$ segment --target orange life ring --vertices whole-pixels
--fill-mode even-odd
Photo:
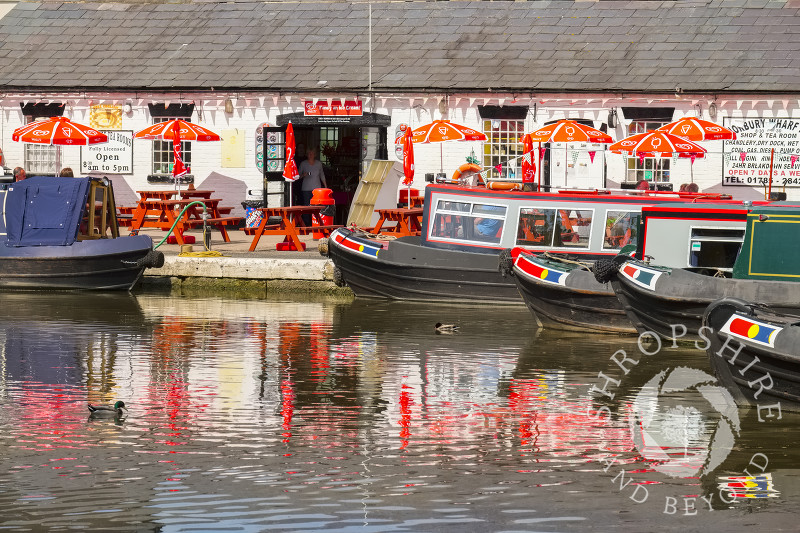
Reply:
[[[470,163],[462,165],[456,170],[452,176],[452,181],[457,182],[460,178],[461,174],[465,172],[469,172],[480,173],[482,169],[479,165]]]
[[[487,189],[496,190],[522,190],[522,184],[513,182],[491,181],[487,181],[486,186]]]

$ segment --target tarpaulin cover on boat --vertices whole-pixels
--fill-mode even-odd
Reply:
[[[69,245],[75,242],[81,219],[87,200],[90,178],[40,177],[32,177],[9,186],[6,195],[4,213],[5,224],[7,231],[7,246]]]

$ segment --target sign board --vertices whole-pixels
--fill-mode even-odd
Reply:
[[[316,104],[310,100],[304,100],[303,104],[304,110],[304,116],[315,116],[319,117],[330,116],[363,116],[363,106],[361,100],[347,100],[343,102],[340,100],[331,100],[329,104],[327,100],[319,100]]]
[[[108,104],[99,104],[90,107],[90,126],[95,129],[99,130],[118,129],[122,126],[122,107],[118,105]]]
[[[133,131],[108,130],[103,132],[108,136],[108,142],[100,144],[81,146],[81,174],[87,174],[91,172],[104,172],[120,174],[133,174]]]
[[[770,161],[773,148],[772,165],[772,187],[800,187],[800,123],[800,119],[780,118],[727,118],[724,125],[737,133],[737,140],[723,141],[723,186],[767,186],[770,173]]]
[[[244,130],[235,129],[221,130],[221,166],[224,168],[241,168],[245,167],[245,134]]]

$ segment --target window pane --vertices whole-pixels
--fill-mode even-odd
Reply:
[[[619,249],[629,244],[636,244],[639,213],[635,212],[621,211],[613,211],[609,210],[606,215],[605,230],[605,236],[603,246],[604,249]]]
[[[584,248],[588,248],[590,242],[591,224],[593,213],[591,210],[559,210],[559,218],[561,222],[561,235],[562,245],[566,247]]]
[[[555,210],[547,209],[524,208],[520,210],[520,216],[517,234],[517,245],[528,245],[553,246],[553,235],[555,227]]]

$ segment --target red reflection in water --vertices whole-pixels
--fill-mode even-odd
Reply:
[[[400,410],[401,413],[400,422],[401,429],[399,433],[400,441],[401,442],[400,449],[404,449],[408,446],[411,433],[410,429],[411,425],[412,406],[414,402],[409,391],[413,388],[404,383],[401,388],[399,400]]]

